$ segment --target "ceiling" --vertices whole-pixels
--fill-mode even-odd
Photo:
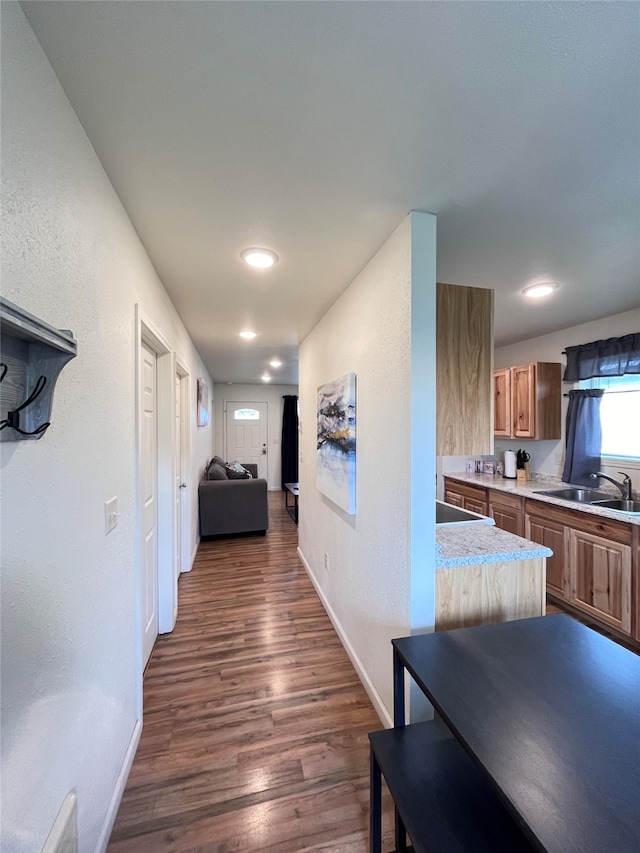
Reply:
[[[640,304],[640,6],[637,2],[182,2],[36,2],[21,4],[68,97],[214,381],[258,382],[274,355],[285,363],[279,370],[269,369],[275,383],[297,383],[297,346],[411,209],[438,214],[438,281],[496,289],[495,342],[500,346],[631,309]],[[277,252],[280,261],[268,272],[246,268],[239,254],[247,246],[264,246]],[[525,305],[520,291],[535,279],[550,279],[561,285],[552,298]],[[236,333],[247,326],[259,333],[251,343],[243,342]]]

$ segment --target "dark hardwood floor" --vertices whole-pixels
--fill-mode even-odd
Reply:
[[[254,536],[202,542],[192,571],[179,580],[179,615],[174,632],[158,638],[144,677],[144,729],[109,844],[108,853],[288,853],[301,850],[364,853],[368,848],[369,774],[367,732],[383,728],[297,556],[297,528],[284,509],[284,494],[270,493],[271,527],[266,537]],[[391,800],[385,799],[385,850],[393,849]]]

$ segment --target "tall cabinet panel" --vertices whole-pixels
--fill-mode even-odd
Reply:
[[[437,283],[437,420],[436,453],[443,456],[493,453],[492,363],[493,359],[493,290]]]

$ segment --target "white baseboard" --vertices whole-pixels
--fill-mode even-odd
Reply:
[[[95,849],[95,853],[105,853],[122,798],[128,777],[142,733],[142,720],[138,719],[135,724],[133,732],[116,783],[106,815],[102,830]]]
[[[337,616],[328,602],[309,565],[299,547],[297,553],[318,595],[329,618],[367,693],[384,727],[393,728],[393,718],[370,679],[367,672],[350,642],[346,633]]]
[[[191,559],[191,563],[188,571],[191,571],[195,562],[195,561],[200,543],[200,538],[199,536],[195,543],[194,548],[192,552]]]

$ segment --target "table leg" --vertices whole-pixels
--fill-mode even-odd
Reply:
[[[382,816],[381,793],[381,771],[373,750],[370,746],[370,853],[381,853],[382,847]]]
[[[401,727],[405,725],[405,703],[404,666],[397,652],[394,647],[393,657],[394,677],[394,727]],[[395,810],[395,841],[396,851],[403,851],[407,849],[407,836],[405,827],[396,809]]]
[[[404,673],[404,666],[399,657],[397,652],[394,647],[393,659],[394,675],[394,727],[405,726],[405,696]]]

